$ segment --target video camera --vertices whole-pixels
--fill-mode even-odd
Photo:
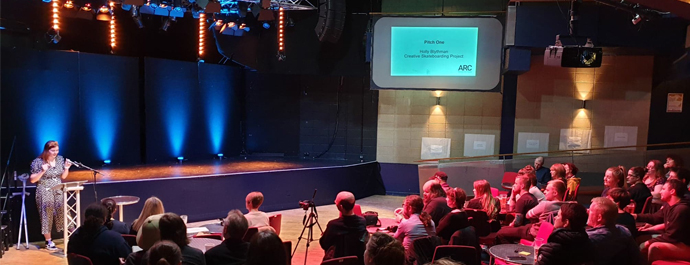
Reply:
[[[299,201],[299,204],[302,209],[307,210],[311,207],[315,207],[313,200],[301,200],[303,201]]]

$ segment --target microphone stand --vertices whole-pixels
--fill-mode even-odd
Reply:
[[[84,168],[92,171],[93,175],[93,186],[95,201],[98,202],[97,192],[96,190],[97,178],[96,178],[98,173],[105,177],[109,177],[97,170],[87,166],[81,163],[76,161],[72,161],[73,164],[80,168]]]

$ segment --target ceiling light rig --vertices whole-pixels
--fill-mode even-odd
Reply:
[[[115,21],[116,23],[114,12],[112,12],[113,9],[115,4],[112,1],[109,3],[110,7],[110,40],[111,54],[115,48],[116,44],[116,36],[115,25],[116,27]]]
[[[284,40],[285,32],[285,18],[283,6],[279,8],[278,25],[277,35],[278,45],[278,52],[277,57],[279,61],[282,61],[286,59],[285,52]]]
[[[206,18],[205,13],[201,12],[203,13],[199,13],[199,18],[198,39],[198,57],[200,58],[203,56],[205,48],[205,30],[206,24],[205,26]]]

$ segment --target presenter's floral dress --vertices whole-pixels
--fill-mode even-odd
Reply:
[[[49,189],[62,183],[61,175],[64,173],[64,157],[60,156],[57,156],[55,166],[53,167],[49,167],[37,184],[36,193],[36,200],[37,206],[41,219],[41,234],[50,234],[52,229],[53,220],[55,220],[55,224],[58,232],[63,231],[64,225],[63,202],[63,192],[59,190],[54,191]],[[33,160],[31,167],[31,173],[34,174],[42,171],[42,165],[44,162],[40,157]]]

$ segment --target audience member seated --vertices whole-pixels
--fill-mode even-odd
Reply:
[[[355,215],[353,209],[355,205],[355,197],[352,193],[345,191],[341,191],[337,196],[335,200],[335,204],[338,210],[341,214],[341,217],[329,221],[319,241],[320,245],[325,252],[324,260],[348,256],[357,256],[363,265],[363,256],[368,235],[366,228],[366,221],[363,217]]]
[[[647,199],[652,196],[649,188],[641,181],[645,174],[645,169],[641,167],[632,167],[628,172],[626,180],[629,188],[628,189],[631,198],[635,203],[635,213],[640,213]]]
[[[169,241],[159,241],[150,248],[146,255],[146,260],[148,260],[148,265],[177,265],[182,264],[183,259],[181,251],[177,244],[173,242]]]
[[[275,231],[270,225],[269,220],[269,216],[265,212],[259,211],[259,207],[263,204],[264,198],[263,193],[254,191],[250,193],[246,196],[246,208],[248,211],[248,213],[244,215],[248,222],[249,227],[256,227],[260,230],[271,230]]]
[[[568,192],[566,200],[573,200],[577,189],[580,184],[581,180],[581,178],[576,177],[576,175],[579,171],[579,169],[572,163],[563,163],[564,169],[565,171],[566,187],[568,190]]]
[[[473,188],[474,198],[470,200],[467,204],[466,208],[471,209],[475,209],[482,210],[486,212],[490,220],[496,220],[501,209],[500,201],[493,197],[491,191],[491,187],[488,181],[484,180],[478,180],[473,182]]]
[[[517,175],[524,175],[528,177],[530,181],[530,185],[529,192],[537,198],[538,202],[544,201],[545,197],[545,196],[541,190],[537,185],[537,178],[534,169],[529,165],[519,171]]]
[[[659,194],[661,189],[663,185],[666,181],[663,170],[664,170],[663,165],[660,160],[650,160],[646,167],[647,171],[646,175],[643,179],[643,182],[650,190],[655,199],[659,198]]]
[[[403,212],[404,218],[400,223],[397,230],[394,235],[395,238],[402,242],[406,253],[406,260],[410,263],[414,262],[415,256],[412,244],[415,239],[430,236],[435,236],[436,234],[435,225],[429,214],[423,211],[423,199],[417,195],[410,195],[405,198],[403,205]]]
[[[124,239],[119,233],[109,230],[104,225],[109,211],[102,205],[97,203],[93,203],[88,206],[85,211],[85,219],[84,224],[75,230],[69,239],[67,249],[68,253],[78,254],[90,258],[93,264],[106,265],[120,265],[120,258],[125,258],[131,253],[131,249]]]
[[[248,229],[248,222],[244,215],[238,210],[231,210],[223,221],[224,226],[223,231],[224,241],[219,245],[212,248],[205,252],[205,260],[207,265],[244,265],[247,259],[247,252],[249,247],[249,243],[242,241],[243,237]]]
[[[144,219],[138,233],[136,237],[137,246],[143,250],[141,250],[130,254],[126,259],[125,264],[128,265],[142,265],[146,264],[145,259],[146,251],[150,249],[154,244],[160,241],[161,235],[159,228],[160,219],[164,214],[157,214],[148,217]]]
[[[678,180],[673,179],[668,181],[664,184],[660,193],[662,201],[666,202],[668,205],[657,212],[653,214],[644,214],[634,215],[637,221],[649,223],[639,230],[644,231],[654,230],[662,232],[660,236],[646,241],[641,251],[642,258],[647,260],[650,264],[655,261],[664,259],[690,261],[690,225],[690,205],[687,201],[682,199],[687,190],[686,186]]]
[[[544,162],[544,158],[542,157],[538,157],[534,160],[534,164],[535,174],[537,178],[537,187],[540,189],[544,189],[548,183],[551,179],[551,174],[549,168],[547,168],[543,167]]]
[[[690,170],[683,168],[673,168],[669,170],[669,176],[668,180],[672,179],[676,179],[681,181],[687,187],[690,182]],[[686,200],[690,200],[690,192],[686,192],[684,196],[685,201]]]
[[[528,211],[535,207],[539,203],[535,196],[528,192],[531,183],[528,177],[524,175],[518,175],[512,190],[515,198],[519,198],[515,201],[513,200],[510,204],[510,212],[515,213],[515,218],[509,226],[516,227],[521,226],[528,223],[525,217]]]
[[[162,202],[158,197],[152,196],[146,200],[143,208],[138,218],[134,220],[131,227],[129,233],[133,235],[137,235],[138,230],[146,219],[150,216],[165,213],[164,207]]]
[[[625,170],[623,166],[619,166],[617,167],[611,167],[606,170],[604,178],[604,186],[605,188],[602,193],[601,197],[606,197],[609,190],[617,187],[624,188],[625,180],[626,179],[625,174]]]
[[[439,171],[435,173],[435,174],[431,179],[437,180],[442,187],[445,192],[448,192],[451,188],[447,183],[448,177],[446,173],[442,171]]]
[[[507,244],[516,242],[522,239],[524,239],[532,241],[537,235],[541,222],[546,221],[550,222],[562,205],[563,204],[562,199],[566,189],[564,183],[559,180],[551,180],[548,184],[545,190],[546,199],[527,212],[525,216],[526,219],[530,220],[530,223],[526,225],[515,227],[505,227],[498,231],[497,236],[497,241],[502,244]]]
[[[246,265],[284,265],[288,263],[288,256],[282,241],[273,231],[265,230],[256,234],[250,241]]]
[[[552,180],[562,180],[565,184],[567,180],[565,178],[565,167],[562,165],[564,164],[556,163],[558,164],[554,164],[550,167],[550,171],[552,178]]]
[[[110,230],[117,232],[121,234],[129,234],[130,230],[129,226],[125,223],[120,221],[113,218],[118,206],[113,199],[108,198],[101,201],[101,204],[108,210],[109,214],[106,221],[105,226]]]
[[[424,202],[424,206],[423,211],[428,213],[432,218],[435,224],[438,224],[443,217],[448,214],[452,210],[448,206],[446,200],[446,196],[445,192],[440,184],[435,180],[429,180],[424,184],[423,188]]]
[[[592,262],[592,254],[593,248],[585,229],[588,217],[586,208],[580,204],[574,203],[567,203],[562,205],[557,215],[554,219],[554,230],[548,238],[545,244],[540,247],[539,250],[536,265],[577,265],[588,264]]]
[[[589,211],[588,221],[587,223],[591,228],[586,231],[593,245],[594,249],[592,254],[596,265],[633,265],[640,264],[638,249],[635,242],[627,228],[615,224],[618,212],[618,208],[614,202],[609,199],[601,197],[593,198]]]
[[[666,176],[667,180],[670,176],[669,172],[670,173],[672,169],[677,169],[682,168],[684,167],[684,163],[682,157],[679,156],[674,154],[668,154],[666,158],[666,163],[664,164],[664,168],[667,172]]]
[[[625,189],[616,187],[609,190],[608,193],[607,198],[611,200],[618,205],[618,216],[616,220],[616,224],[621,225],[627,228],[631,234],[634,239],[637,235],[637,231],[635,218],[629,213],[625,211],[626,205],[627,207],[631,200],[629,193]]]
[[[372,235],[367,243],[364,255],[364,265],[401,265],[405,263],[405,250],[400,241],[385,233],[377,232]]]
[[[160,236],[161,240],[166,240],[171,241],[178,245],[181,251],[183,259],[182,262],[183,265],[206,265],[204,254],[201,250],[189,246],[189,240],[186,233],[187,229],[186,225],[179,215],[172,213],[166,213],[160,218],[159,223]]]
[[[452,209],[451,212],[442,218],[439,223],[436,230],[438,236],[448,242],[453,234],[457,231],[468,226],[469,226],[468,217],[467,213],[463,209],[466,198],[466,194],[464,190],[460,188],[452,188],[447,191],[447,205]]]

